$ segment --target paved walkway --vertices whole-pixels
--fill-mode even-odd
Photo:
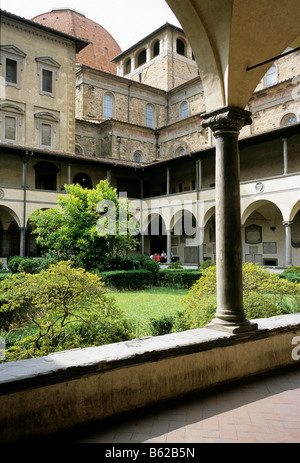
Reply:
[[[204,443],[300,443],[300,367],[296,370],[282,371],[250,380],[242,383],[229,385],[207,393],[203,393],[138,412],[94,425],[63,437],[64,442],[71,443],[124,443],[128,444],[147,443],[175,444]]]

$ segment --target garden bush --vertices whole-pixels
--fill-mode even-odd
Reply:
[[[292,274],[300,274],[300,266],[292,266],[290,267],[284,271],[283,271],[281,275]]]
[[[9,259],[8,262],[7,266],[9,270],[13,273],[18,273],[19,271],[19,266],[22,261],[25,258],[23,258],[19,256],[14,256]]]
[[[159,336],[171,333],[172,332],[178,332],[188,330],[189,328],[184,317],[184,313],[182,311],[178,311],[174,314],[170,315],[164,315],[158,318],[150,318],[149,322],[150,324],[150,331],[152,336]]]
[[[23,258],[20,262],[18,267],[18,271],[32,274],[38,273],[41,269],[41,262],[38,260],[31,258]]]
[[[198,270],[173,269],[167,268],[169,269],[162,269],[159,271],[157,284],[164,287],[183,288],[190,288],[201,276],[202,272]]]
[[[123,270],[119,271],[103,272],[101,275],[104,282],[106,286],[113,288],[119,291],[126,290],[138,290],[146,288],[152,286],[153,282],[152,272],[148,270]]]
[[[6,352],[6,360],[15,360],[46,355],[51,352],[79,347],[98,345],[131,339],[133,335],[130,326],[125,320],[122,313],[116,306],[114,299],[105,291],[103,282],[97,275],[93,275],[82,269],[72,268],[71,262],[60,262],[37,274],[15,274],[0,283],[0,332],[7,339],[9,347]],[[20,329],[25,327],[22,336]]]
[[[243,264],[243,285],[244,307],[247,319],[262,318],[269,317],[299,311],[300,303],[300,285],[278,277],[278,275],[260,267],[252,264]],[[212,266],[203,271],[203,278],[199,279],[190,290],[187,297],[183,300],[183,306],[187,323],[190,328],[196,328],[203,327],[213,319],[217,308],[216,293],[216,267]]]

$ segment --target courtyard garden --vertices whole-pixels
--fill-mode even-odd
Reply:
[[[138,224],[132,223],[127,204],[119,202],[116,192],[104,180],[93,190],[84,189],[78,185],[65,186],[68,194],[59,198],[57,208],[35,212],[31,218],[37,242],[43,252],[43,257],[39,259],[12,257],[8,262],[8,269],[0,269],[0,337],[5,339],[5,362],[43,356],[52,352],[122,342],[142,337],[163,335],[203,327],[213,319],[217,308],[216,295],[216,266],[206,261],[200,269],[192,270],[183,269],[179,262],[164,269],[148,256],[136,253],[137,241],[135,230]],[[298,312],[300,308],[300,267],[293,267],[278,275],[253,264],[243,264],[243,277],[244,310],[248,319],[260,318]]]

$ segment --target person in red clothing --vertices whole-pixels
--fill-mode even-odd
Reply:
[[[161,261],[161,258],[156,252],[153,257],[153,260],[157,260],[155,261],[159,262]]]

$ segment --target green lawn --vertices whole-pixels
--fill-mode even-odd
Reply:
[[[112,294],[115,298],[117,305],[125,314],[125,317],[133,321],[136,327],[136,332],[138,337],[150,335],[149,326],[149,319],[153,318],[157,319],[164,315],[169,315],[176,314],[181,308],[181,302],[188,292],[186,289],[177,289],[161,287],[138,291],[128,291],[124,292],[110,291],[109,294]]]

